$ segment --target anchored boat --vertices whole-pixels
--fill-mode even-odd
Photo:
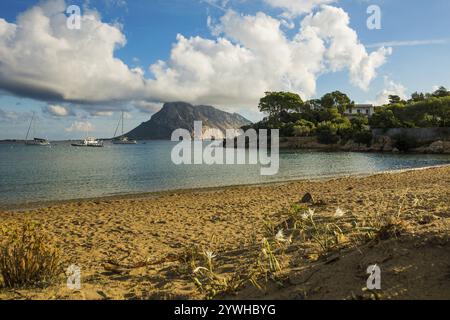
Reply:
[[[77,147],[104,147],[103,142],[94,138],[89,137],[78,143],[72,144],[72,146]]]
[[[116,128],[116,130],[114,134],[114,137],[116,137],[119,126],[122,124],[122,135],[119,137],[113,139],[112,142],[113,144],[118,145],[133,145],[137,144],[137,141],[135,140],[129,139],[128,137],[124,136],[124,113],[122,110],[122,116]]]
[[[28,140],[29,135],[32,127],[32,125],[34,130],[34,126],[33,126],[35,118],[35,114],[33,111],[33,115],[31,120],[30,123],[25,140],[25,145],[30,146],[49,146],[50,144],[48,140],[46,139],[39,138],[35,138],[32,140]]]
[[[34,138],[34,140],[26,141],[25,144],[29,146],[49,146],[50,144],[50,142],[48,140],[39,138]]]

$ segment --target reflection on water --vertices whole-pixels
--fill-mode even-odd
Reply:
[[[0,204],[12,204],[50,200],[72,199],[130,193],[149,192],[176,189],[248,184],[295,179],[310,179],[334,177],[344,175],[377,173],[381,171],[414,168],[450,163],[450,155],[407,155],[348,153],[324,153],[304,151],[288,151],[280,153],[280,170],[276,176],[260,176],[260,165],[185,165],[177,166],[172,163],[170,156],[174,143],[163,141],[151,141],[134,145],[106,145],[104,149],[75,148],[66,143],[59,143],[49,147],[28,147],[17,144],[0,144]]]

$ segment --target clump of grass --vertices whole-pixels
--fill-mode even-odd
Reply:
[[[389,217],[384,220],[383,224],[379,227],[376,233],[376,238],[380,240],[387,240],[393,238],[397,238],[408,229],[408,225],[406,221],[400,219],[395,217]]]
[[[197,246],[189,246],[184,248],[183,252],[181,253],[179,257],[179,261],[178,272],[181,274],[191,274],[197,267],[197,261],[201,259],[201,251],[199,247]]]
[[[0,245],[0,273],[2,277],[4,287],[11,288],[18,288],[49,285],[56,277],[62,273],[61,256],[59,251],[50,237],[46,234],[35,224],[27,222],[20,226],[7,229],[4,227],[0,232],[3,239]]]
[[[342,228],[334,221],[324,221],[323,219],[317,218],[314,210],[310,208],[306,208],[303,206],[294,205],[291,210],[290,217],[291,222],[290,223],[293,229],[304,243],[309,243],[317,247],[317,254],[321,255],[326,254],[348,240]],[[344,212],[340,209],[337,209],[335,217],[339,218],[343,216]]]
[[[232,273],[225,275],[219,275],[212,271],[206,268],[200,267],[195,270],[196,271],[192,277],[195,284],[202,294],[204,294],[205,298],[209,300],[216,298],[216,297],[234,293],[240,289],[249,279],[238,272]]]
[[[293,235],[292,233],[287,237],[285,229],[277,229],[277,227],[269,228],[265,227],[266,235],[261,241],[260,248],[255,261],[248,269],[246,276],[247,281],[259,290],[264,291],[264,286],[260,284],[261,279],[266,283],[270,280],[279,283],[280,274],[288,263],[285,253],[291,244],[292,242]],[[274,223],[265,223],[266,226],[270,225],[274,226]],[[288,226],[287,222],[284,226]]]
[[[280,263],[278,260],[272,245],[269,241],[269,240],[265,238],[262,240],[261,251],[258,262],[259,265],[264,274],[274,274],[282,270]]]
[[[231,294],[235,292],[243,286],[248,281],[248,277],[244,276],[241,272],[236,272],[225,275],[218,274],[215,270],[215,260],[217,256],[214,252],[208,250],[204,250],[201,252],[196,249],[190,251],[185,261],[188,263],[188,269],[192,268],[190,277],[198,289],[204,296],[208,300],[213,299],[221,295]]]
[[[408,230],[409,225],[405,220],[395,216],[382,216],[376,215],[374,216],[370,216],[363,220],[358,223],[356,227],[358,231],[364,235],[365,239],[371,241],[375,241],[386,240],[399,237]]]

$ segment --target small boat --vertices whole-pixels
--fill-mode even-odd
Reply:
[[[33,123],[34,125],[35,114],[33,111],[33,115],[31,120],[30,123],[25,140],[25,145],[30,146],[50,146],[50,142],[46,139],[40,138],[35,138],[32,140],[28,140],[29,134],[30,136],[30,131],[33,125],[33,131],[34,131],[34,128]]]
[[[118,139],[116,139],[112,141],[113,144],[120,145],[126,145],[137,144],[137,141],[135,140],[129,140],[128,137],[121,137]]]
[[[25,141],[25,144],[29,146],[49,146],[50,144],[50,142],[48,140],[39,138],[34,138],[34,140],[29,141]]]
[[[73,147],[92,147],[97,148],[104,147],[103,143],[104,142],[91,137],[89,137],[78,143],[72,144]]]
[[[113,144],[118,145],[133,145],[137,144],[137,141],[135,140],[129,139],[128,137],[124,136],[124,113],[122,110],[122,116],[117,125],[116,130],[114,134],[114,138],[115,137],[112,141]],[[122,135],[119,137],[116,137],[119,126],[122,124]]]

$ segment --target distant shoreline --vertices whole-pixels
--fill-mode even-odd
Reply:
[[[39,201],[26,203],[10,204],[4,204],[0,202],[0,211],[21,212],[23,211],[74,203],[83,203],[95,201],[135,200],[157,198],[169,195],[195,193],[203,193],[215,191],[220,191],[245,187],[254,187],[284,185],[291,183],[306,182],[324,182],[352,178],[364,178],[387,174],[397,174],[407,172],[420,171],[441,168],[450,167],[450,164],[439,165],[404,169],[387,170],[374,173],[356,174],[345,174],[332,177],[325,177],[298,179],[284,180],[270,182],[260,183],[239,184],[222,186],[208,187],[172,189],[149,192],[125,193],[88,198],[79,198],[60,200]]]

